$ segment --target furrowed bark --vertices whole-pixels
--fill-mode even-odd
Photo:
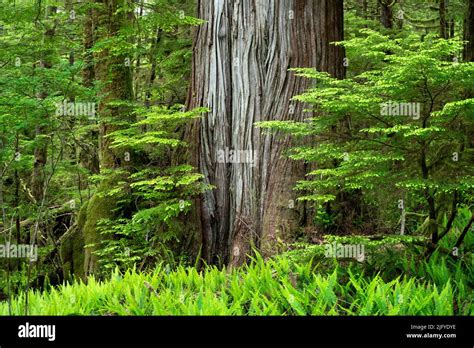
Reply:
[[[315,67],[336,76],[344,76],[343,49],[329,44],[343,39],[343,15],[342,0],[271,1],[229,0],[203,1],[198,2],[198,16],[208,22],[198,29],[195,42],[192,83],[188,106],[192,108],[200,106],[207,107],[211,110],[196,126],[195,135],[198,143],[194,157],[208,184],[214,185],[215,189],[204,194],[201,201],[200,212],[202,235],[202,257],[209,263],[241,264],[253,245],[268,250],[275,240],[296,228],[302,211],[289,208],[289,202],[297,199],[292,189],[297,179],[304,177],[304,165],[282,157],[282,151],[289,142],[289,138],[277,138],[271,135],[265,135],[253,126],[255,122],[270,120],[301,120],[310,115],[304,115],[303,105],[290,101],[293,96],[300,94],[310,86],[310,81],[296,76],[287,69],[298,67]],[[223,162],[236,162],[226,156],[230,150],[243,151],[247,158],[246,163],[218,163]]]

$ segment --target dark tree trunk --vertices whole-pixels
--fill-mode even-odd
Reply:
[[[446,20],[447,15],[446,0],[440,0],[439,8],[440,24],[439,22],[440,28],[440,37],[444,39],[448,39],[449,37],[449,32],[448,28],[447,19]]]
[[[368,1],[366,0],[358,0],[357,7],[357,12],[359,16],[365,18],[363,19],[368,19]]]
[[[344,76],[344,50],[329,43],[343,40],[343,0],[239,1],[226,0],[212,1],[202,0],[198,2],[199,17],[207,21],[198,31],[195,39],[192,84],[188,106],[192,108],[200,106],[208,107],[211,111],[194,127],[194,135],[198,145],[194,156],[207,183],[214,185],[215,189],[204,194],[200,206],[200,215],[202,235],[202,257],[209,262],[239,264],[243,262],[252,245],[268,250],[279,236],[283,236],[297,227],[302,212],[291,208],[289,202],[297,199],[292,189],[297,179],[304,176],[304,166],[282,157],[282,151],[290,140],[262,134],[253,124],[258,121],[291,119],[300,121],[304,119],[303,105],[289,101],[292,97],[303,92],[310,84],[309,80],[298,77],[287,69],[297,67],[314,67],[338,77]],[[246,155],[254,159],[254,163],[220,163],[219,156],[227,150],[246,151]]]
[[[149,59],[151,63],[150,75],[148,79],[145,96],[145,104],[147,108],[151,106],[151,102],[152,90],[154,82],[156,78],[157,72],[156,74],[157,68],[157,57],[158,47],[161,41],[163,32],[161,28],[156,28],[156,38],[154,39],[152,48],[149,55]]]
[[[392,11],[393,1],[391,0],[379,0],[380,6],[380,19],[381,23],[385,28],[392,29],[393,27],[393,9]]]
[[[97,19],[97,13],[95,9],[89,8],[84,16],[83,29],[83,45],[84,55],[83,53],[84,66],[82,71],[83,85],[88,88],[92,88],[94,86],[95,78],[95,72],[94,57],[92,51],[95,40],[94,35],[96,31]],[[98,134],[96,130],[90,130],[86,136],[86,141],[81,146],[79,150],[78,157],[82,167],[88,169],[91,173],[95,174],[99,173],[99,163],[97,147]],[[79,187],[82,188],[82,183]]]
[[[84,54],[84,67],[82,71],[83,79],[83,85],[86,87],[91,87],[94,85],[95,71],[94,72],[93,55],[91,51],[94,44],[94,20],[93,9],[89,8],[84,18],[84,22],[83,26],[84,30],[83,38]]]
[[[449,21],[449,26],[448,24],[449,30],[449,38],[454,38],[455,34],[455,21],[452,17]]]
[[[467,13],[464,26],[464,39],[467,43],[464,49],[463,57],[464,61],[473,62],[474,60],[474,0],[469,0]]]

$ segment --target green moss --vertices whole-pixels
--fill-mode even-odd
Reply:
[[[72,273],[73,264],[71,254],[72,256],[72,240],[73,236],[71,234],[71,236],[65,239],[61,245],[59,251],[60,255],[63,265],[63,273],[65,278],[69,278],[69,277]]]
[[[103,237],[100,234],[97,229],[97,223],[103,219],[109,219],[114,217],[114,210],[116,207],[116,200],[114,196],[108,195],[110,191],[116,188],[116,183],[121,179],[120,175],[110,175],[103,180],[94,196],[92,197],[87,206],[87,211],[83,226],[80,230],[84,240],[85,249],[84,258],[84,270],[85,274],[97,274],[99,270],[98,267],[97,257],[94,253]]]
[[[98,232],[97,224],[100,220],[114,218],[114,212],[117,206],[117,200],[115,196],[109,193],[117,189],[117,183],[124,179],[124,172],[117,172],[105,176],[92,198],[82,206],[78,214],[77,227],[63,243],[60,250],[62,261],[63,259],[64,275],[68,280],[72,275],[85,281],[90,274],[98,274],[99,270],[97,259],[95,252],[102,241],[105,237]]]
[[[70,279],[73,275],[81,279],[85,279],[84,264],[84,239],[81,232],[86,221],[88,202],[86,202],[81,208],[78,216],[77,227],[73,231],[63,242],[60,248],[60,254],[63,264],[63,273],[65,279]]]

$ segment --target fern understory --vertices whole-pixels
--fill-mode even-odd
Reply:
[[[44,291],[30,291],[28,315],[91,315],[95,316],[152,315],[374,315],[474,315],[472,276],[463,271],[460,263],[453,266],[450,261],[435,254],[430,261],[418,263],[401,259],[402,274],[391,279],[384,279],[389,275],[381,273],[368,277],[359,263],[342,264],[332,260],[332,267],[319,263],[314,256],[308,261],[299,263],[290,257],[279,257],[267,261],[258,256],[250,265],[230,270],[207,267],[200,271],[193,267],[178,266],[173,269],[163,263],[152,272],[138,272],[132,269],[122,273],[116,270],[108,280],[102,282],[90,277],[88,284],[75,282]],[[21,294],[11,300],[11,315],[25,315],[25,295]],[[0,303],[0,315],[9,315],[9,304],[5,301]]]

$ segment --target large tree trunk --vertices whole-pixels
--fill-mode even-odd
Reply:
[[[111,102],[118,100],[124,101],[132,99],[133,91],[130,67],[125,62],[127,57],[120,54],[114,54],[106,49],[97,54],[94,75],[101,83],[102,88],[99,93],[101,99],[98,112],[100,118],[99,141],[99,156],[100,170],[114,169],[126,166],[122,156],[110,147],[111,139],[106,136],[117,130],[120,123],[130,121],[130,113],[126,107],[112,105]],[[97,230],[97,222],[102,219],[112,218],[116,203],[114,198],[106,195],[117,182],[124,179],[116,175],[108,174],[98,188],[96,193],[88,203],[78,222],[84,241],[85,245],[96,245],[102,240]],[[98,39],[118,36],[120,29],[129,20],[129,15],[125,9],[125,3],[118,0],[99,0],[100,6],[97,10],[97,25]],[[97,258],[94,254],[96,247],[87,247],[85,251],[84,270],[85,275],[98,272]],[[124,6],[123,10],[119,10],[119,6]]]
[[[207,182],[216,188],[206,193],[201,200],[200,215],[202,234],[202,257],[209,262],[238,264],[243,262],[252,245],[267,250],[274,240],[295,229],[301,217],[301,212],[291,207],[296,198],[292,188],[297,180],[304,176],[304,166],[282,157],[282,152],[289,140],[263,134],[253,126],[257,121],[294,119],[300,121],[304,119],[303,105],[289,100],[309,87],[310,81],[296,76],[288,68],[301,67],[314,67],[338,77],[344,76],[344,49],[329,44],[343,39],[343,0],[290,0],[280,1],[264,0],[255,2],[250,0],[202,0],[198,2],[199,17],[207,21],[197,32],[195,42],[192,83],[188,106],[192,108],[200,106],[208,107],[211,111],[202,119],[194,130],[197,143],[195,158]],[[254,163],[219,163],[227,150],[243,151]],[[224,161],[232,160],[224,156]]]
[[[474,62],[474,0],[469,0],[467,13],[465,21],[464,30],[464,39],[467,43],[464,49],[464,53],[463,55],[464,61],[470,62]]]

